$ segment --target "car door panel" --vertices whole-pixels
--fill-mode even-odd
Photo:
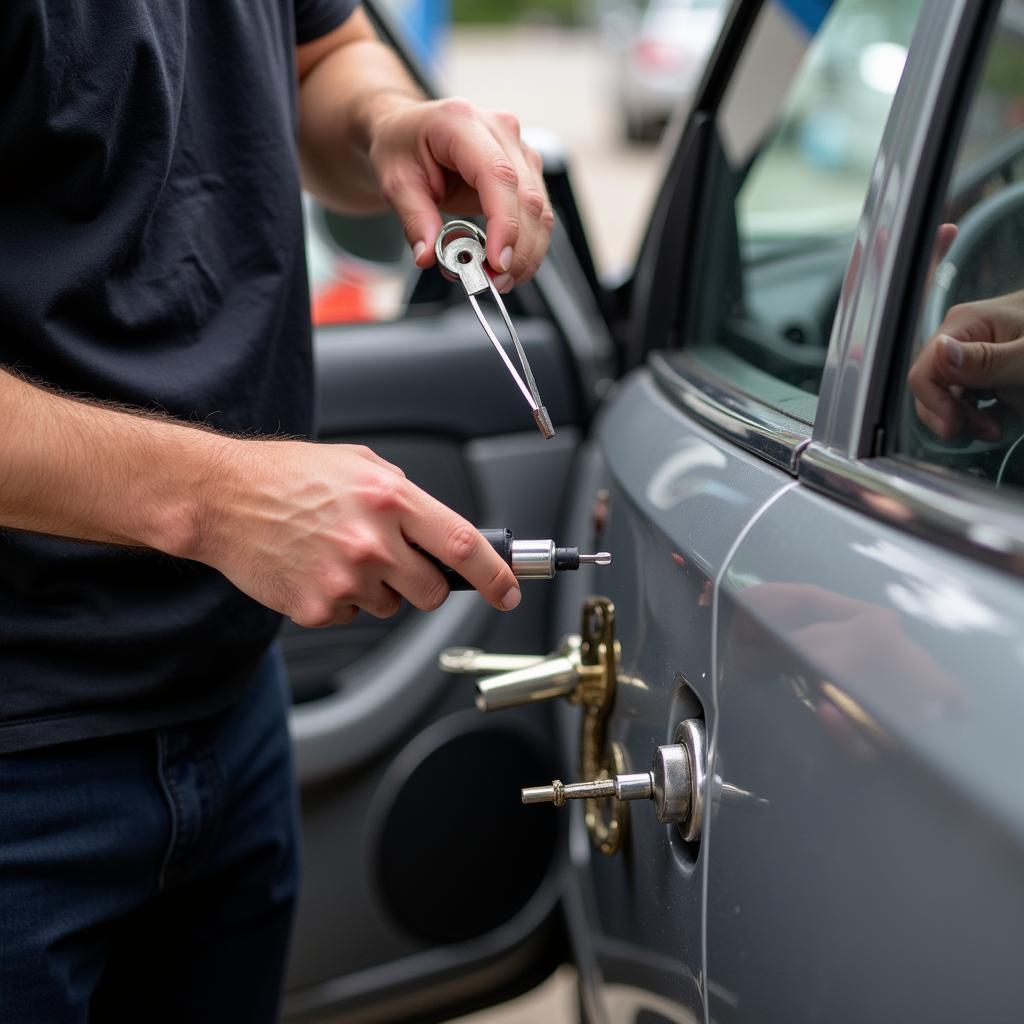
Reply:
[[[915,126],[889,160],[851,165],[842,196],[843,219],[822,229],[823,248],[773,246],[789,237],[736,236],[740,220],[721,215],[718,203],[731,212],[751,170],[747,160],[721,161],[724,149],[694,143],[734,115],[752,131],[748,159],[774,152],[780,169],[802,166],[811,185],[826,162],[811,156],[813,136],[777,120],[801,108],[767,86],[753,103],[732,69],[764,69],[766,60],[791,77],[801,61],[773,51],[798,41],[802,55],[818,32],[841,52],[864,9],[851,4],[829,21],[826,5],[739,3],[734,10],[701,96],[675,157],[692,160],[689,194],[663,193],[661,207],[698,202],[704,215],[680,230],[656,208],[636,279],[633,349],[669,347],[623,385],[598,422],[599,459],[611,502],[603,545],[617,557],[600,588],[616,601],[622,677],[609,733],[626,747],[632,772],[646,768],[656,745],[670,742],[680,718],[702,714],[711,740],[706,794],[711,810],[698,845],[683,843],[674,827],[658,825],[650,806],[631,804],[632,836],[618,857],[605,858],[588,847],[583,813],[573,808],[570,839],[573,875],[565,901],[591,1021],[932,1019],[909,1012],[894,1014],[870,990],[876,977],[862,974],[856,999],[850,991],[862,962],[877,972],[879,991],[893,996],[899,972],[888,937],[865,957],[869,921],[888,922],[877,870],[898,827],[899,802],[917,798],[929,864],[909,886],[906,912],[934,922],[930,952],[938,949],[941,900],[924,906],[927,891],[958,868],[981,869],[981,849],[1011,850],[988,823],[940,850],[941,806],[954,807],[954,794],[935,787],[934,765],[916,753],[880,749],[907,773],[900,786],[882,792],[875,761],[861,769],[872,786],[850,793],[854,770],[839,778],[827,758],[864,756],[837,718],[849,717],[872,738],[866,713],[832,673],[818,678],[794,658],[791,637],[763,639],[736,609],[759,592],[772,615],[783,616],[793,593],[767,586],[813,578],[818,590],[801,590],[818,634],[834,625],[826,612],[835,596],[832,576],[851,572],[841,528],[821,525],[840,505],[819,504],[797,477],[815,423],[829,424],[837,402],[835,359],[862,360],[869,347],[845,345],[856,289],[903,220],[892,221],[892,185],[900,172],[904,190],[916,187],[907,164],[927,129],[918,105],[934,100],[934,81],[922,84],[953,30],[934,7],[909,67],[904,107],[894,123]],[[900,599],[928,603],[882,552],[876,572],[895,573],[893,594],[864,614],[870,627],[851,651],[837,642],[828,654],[887,658],[870,626],[875,615],[900,643],[892,613]],[[724,310],[738,309],[768,330],[758,345],[737,353]],[[897,26],[861,26],[897,54],[913,29],[914,5],[903,4]],[[814,398],[839,289],[841,337],[828,352],[833,365],[820,405]],[[806,359],[780,353],[811,371],[790,382],[770,358],[776,345],[804,346]],[[783,199],[760,209],[813,227],[814,195],[790,208]],[[1010,904],[995,920],[999,938],[1009,938],[1019,908],[1013,886]],[[817,723],[803,690],[815,684],[833,705]],[[983,964],[979,954],[976,976],[984,982],[1003,972],[1007,957]],[[844,796],[824,811],[805,790],[786,791],[803,778],[823,805],[830,791]],[[818,97],[812,56],[801,96]],[[848,911],[853,913],[853,934],[833,935]],[[853,240],[857,209],[866,193],[870,205]],[[660,266],[671,267],[658,290],[646,288]],[[970,899],[957,893],[952,902],[967,922]],[[761,868],[761,845],[772,849],[771,874]],[[833,774],[828,781],[814,777],[819,756]],[[874,106],[871,130],[881,137],[884,118]],[[562,713],[563,746],[576,725]],[[979,816],[961,799],[955,805],[975,823]],[[896,854],[900,869],[912,861],[906,846]],[[995,881],[980,897],[988,906],[998,890]],[[746,30],[764,13],[764,32]],[[866,307],[862,327],[878,329]],[[950,16],[963,13],[955,3],[942,5]],[[873,857],[876,878],[860,870]]]
[[[656,746],[672,742],[675,727],[686,718],[703,717],[710,732],[715,718],[711,680],[713,597],[715,582],[734,544],[761,506],[793,481],[791,476],[702,427],[659,386],[648,368],[630,374],[601,416],[595,430],[603,481],[609,492],[607,524],[600,542],[615,554],[612,566],[588,581],[616,603],[616,635],[621,645],[620,677],[610,738],[623,744],[631,772],[647,769]],[[587,845],[581,810],[572,808],[572,871],[567,907],[590,1014],[594,1021],[633,1019],[623,1008],[661,1014],[650,1019],[703,1019],[703,844],[685,843],[675,826],[659,825],[649,804],[637,803],[630,806],[629,836],[622,852],[609,858]],[[572,708],[561,710],[562,748],[578,751],[579,721]],[[559,599],[564,629],[577,628],[570,618],[575,600]],[[585,529],[586,507],[576,508],[576,531]],[[577,778],[579,760],[565,766],[566,773]],[[676,1006],[680,1017],[664,1017],[665,1005]],[[577,580],[566,580],[559,586],[577,588]]]
[[[440,673],[436,655],[446,646],[476,646],[499,651],[542,653],[548,649],[553,589],[543,583],[526,583],[522,605],[510,616],[493,611],[476,594],[453,594],[441,609],[428,615],[407,608],[385,623],[361,614],[349,627],[315,632],[288,627],[283,638],[296,698],[290,718],[303,804],[304,875],[287,982],[285,1020],[398,1020],[453,1014],[528,988],[561,958],[557,908],[557,837],[554,822],[532,816],[515,796],[523,774],[548,776],[556,770],[552,719],[547,709],[527,708],[494,719],[474,708],[472,682]],[[516,325],[557,431],[547,442],[534,430],[528,409],[466,303],[453,293],[445,302],[413,303],[407,316],[395,322],[318,328],[315,339],[320,440],[364,444],[402,468],[410,479],[481,526],[509,526],[520,537],[554,537],[586,414],[586,397],[607,372],[608,342],[594,323],[592,295],[571,268],[573,252],[559,245],[539,281],[511,300]]]
[[[533,707],[486,717],[474,708],[472,680],[442,675],[436,657],[445,646],[477,646],[497,651],[543,653],[551,641],[554,586],[526,582],[522,604],[511,614],[496,613],[475,594],[453,594],[441,609],[428,615],[406,608],[386,623],[361,615],[348,627],[313,632],[287,626],[282,637],[294,687],[291,727],[301,788],[304,876],[290,958],[283,1019],[290,1021],[438,1021],[519,993],[540,981],[564,956],[559,904],[558,822],[534,815],[517,800],[523,774],[551,777],[557,760],[552,709]],[[534,429],[529,409],[474,317],[462,289],[425,270],[407,291],[408,306],[391,322],[318,326],[314,336],[319,440],[364,444],[402,468],[409,478],[480,526],[508,526],[521,538],[552,538],[571,546],[582,539],[558,535],[558,523],[573,476],[574,457],[596,406],[615,371],[615,355],[569,185],[564,154],[545,144],[545,168],[559,219],[548,255],[533,281],[505,298],[557,434],[545,442]],[[408,50],[392,19],[365,0],[371,18],[428,96],[438,93]],[[361,234],[335,222],[331,245]],[[497,313],[487,300],[481,304],[498,330]]]
[[[555,908],[555,837],[551,823],[536,820],[515,799],[523,770],[548,775],[555,767],[546,711],[532,707],[490,720],[474,709],[471,681],[442,674],[436,665],[437,652],[449,645],[477,645],[496,650],[543,651],[551,593],[543,583],[524,584],[524,601],[514,615],[497,614],[473,594],[455,594],[434,614],[411,612],[369,652],[342,669],[342,682],[330,695],[295,706],[292,718],[299,778],[303,786],[304,884],[293,945],[286,1012],[299,1021],[332,1010],[353,1014],[372,1006],[375,1020],[387,1020],[387,1000],[404,994],[396,1013],[493,992],[505,983],[528,984],[530,963],[545,940],[538,930]],[[460,459],[486,523],[513,524],[520,536],[551,534],[579,433],[564,426],[550,443],[531,433],[478,439],[460,446]],[[448,903],[433,933],[422,925],[439,892]],[[419,895],[405,883],[412,876],[426,881]],[[475,852],[468,866],[448,850]],[[411,479],[418,479],[416,463],[405,463]],[[515,889],[524,877],[530,890]],[[454,930],[439,925],[458,919]]]
[[[385,323],[321,328],[317,333],[316,350],[319,436],[325,439],[357,434],[415,431],[465,439],[524,430],[531,423],[529,407],[485,336],[467,301],[449,308]],[[515,324],[554,425],[571,424],[579,421],[578,386],[563,343],[549,318],[518,316]]]
[[[858,514],[799,485],[765,511],[740,544],[723,577],[718,641],[717,722],[709,777],[750,794],[739,800],[712,799],[708,830],[708,973],[712,1017],[723,1022],[761,1016],[782,1020],[1011,1020],[1018,1015],[1021,992],[1017,955],[1024,937],[1024,884],[1019,873],[1024,816],[1018,785],[1019,725],[1024,708],[1019,627],[1024,599],[1013,579]]]
[[[390,747],[449,687],[460,687],[468,697],[472,689],[468,682],[444,675],[436,666],[437,653],[445,647],[479,641],[496,649],[522,650],[524,643],[540,644],[547,629],[548,594],[541,582],[524,584],[524,601],[511,619],[489,608],[475,593],[453,593],[443,607],[428,615],[409,608],[391,632],[379,635],[377,645],[330,675],[330,691],[319,699],[298,705],[293,709],[292,724],[300,782],[313,783],[356,769],[373,756],[390,756]],[[474,503],[484,520],[479,525],[515,523],[520,536],[544,536],[557,519],[563,481],[568,477],[579,434],[575,428],[563,428],[555,438],[546,443],[535,434],[501,436],[469,442],[462,447],[460,456],[467,479],[479,496]],[[393,452],[386,437],[378,441],[371,435],[361,439],[379,453]],[[416,462],[401,463],[414,483],[424,479]],[[338,643],[347,643],[342,627]]]

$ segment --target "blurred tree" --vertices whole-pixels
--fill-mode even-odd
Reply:
[[[460,24],[497,24],[504,23],[549,21],[554,23],[568,25],[578,24],[580,19],[577,0],[452,0],[452,14],[454,22]]]

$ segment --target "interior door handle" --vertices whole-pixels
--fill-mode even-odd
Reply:
[[[579,684],[583,667],[581,654],[582,640],[577,634],[565,637],[557,652],[547,656],[493,654],[470,648],[448,648],[441,653],[437,662],[443,670],[459,674],[498,673],[479,680],[477,684],[476,707],[482,711],[495,711],[558,697],[572,698]]]
[[[620,656],[619,645],[615,638],[615,606],[607,597],[595,596],[584,602],[580,634],[566,637],[557,651],[548,657],[534,659],[532,664],[478,680],[476,705],[482,711],[492,711],[559,697],[581,706],[581,771],[586,779],[607,778],[624,772],[624,752],[619,744],[607,742],[607,726],[614,704]],[[628,823],[627,805],[604,795],[594,795],[587,799],[585,813],[587,828],[594,846],[607,855],[620,850]],[[468,671],[460,666],[474,663],[461,649],[443,651],[438,662],[443,669],[448,664],[460,665],[455,671]],[[487,655],[478,651],[478,658],[505,659],[507,655]]]
[[[505,673],[532,667],[548,660],[542,655],[500,654],[486,652],[478,648],[466,647],[449,647],[442,651],[438,658],[438,666],[446,673],[475,675],[489,673]]]

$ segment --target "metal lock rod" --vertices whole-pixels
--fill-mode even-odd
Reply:
[[[658,747],[654,755],[650,771],[642,773],[625,773],[603,776],[591,781],[566,784],[556,779],[548,786],[524,788],[521,794],[523,804],[553,803],[558,808],[573,799],[613,798],[622,801],[648,799],[653,802],[657,819],[662,824],[678,824],[684,839],[691,841],[699,837],[702,825],[705,787],[706,757],[704,724],[694,718],[681,723],[676,733],[676,743]]]
[[[495,711],[560,697],[572,697],[577,688],[581,666],[581,638],[571,634],[565,638],[556,654],[533,665],[479,680],[476,687],[475,706],[482,711]]]
[[[569,635],[563,639],[557,652],[549,656],[494,654],[471,648],[448,648],[442,651],[438,660],[439,667],[449,673],[474,675],[490,672],[498,674],[477,681],[476,707],[482,711],[495,711],[559,697],[571,697],[576,688],[581,664],[581,638],[577,635]]]
[[[505,365],[509,373],[531,408],[536,425],[546,439],[552,438],[555,432],[549,415],[540,397],[539,391],[524,349],[502,299],[486,268],[486,235],[478,226],[468,221],[453,220],[443,226],[435,242],[435,254],[440,271],[448,280],[461,282],[480,325]],[[477,296],[488,291],[500,312],[522,368],[521,376],[481,310]]]
[[[451,647],[442,651],[438,659],[438,666],[447,673],[460,674],[504,673],[538,665],[546,660],[545,656],[489,653],[478,648],[464,647]]]

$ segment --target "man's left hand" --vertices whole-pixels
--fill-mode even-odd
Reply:
[[[507,112],[485,111],[460,98],[426,100],[397,57],[377,36],[365,12],[357,8],[343,24],[323,37],[297,47],[296,58],[300,84],[300,149],[305,185],[327,205],[350,213],[371,212],[389,204],[398,214],[419,268],[434,264],[434,244],[442,225],[442,213],[486,217],[487,257],[497,288],[504,292],[532,277],[547,251],[554,219],[543,179],[541,157],[521,140],[518,118]]]
[[[401,100],[379,119],[373,132],[369,156],[385,199],[397,211],[419,267],[434,264],[434,242],[442,226],[441,210],[460,215],[482,214],[486,217],[487,255],[498,290],[504,292],[534,276],[547,250],[554,219],[543,181],[541,157],[521,140],[519,120],[511,113],[481,110],[462,98],[429,101]]]

